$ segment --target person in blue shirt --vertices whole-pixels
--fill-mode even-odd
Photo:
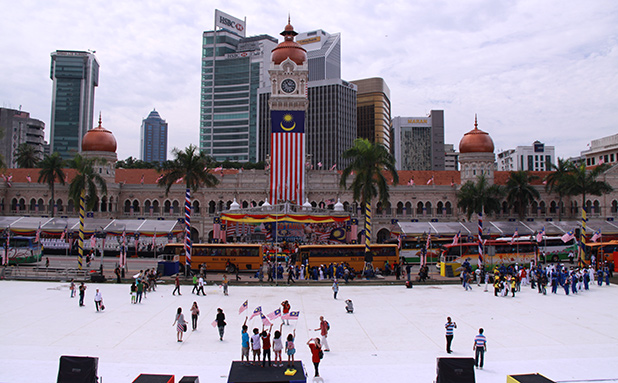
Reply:
[[[576,271],[573,271],[571,274],[571,286],[573,294],[577,294],[577,289],[578,277]]]
[[[597,280],[598,286],[602,286],[603,280],[603,271],[601,267],[600,266],[596,273],[597,275]]]
[[[248,327],[246,324],[248,317],[246,317],[243,326],[242,324],[241,341],[241,363],[242,365],[249,364],[250,364],[249,357],[249,340]],[[246,364],[244,361],[246,358]]]
[[[607,265],[604,269],[605,275],[605,279],[606,285],[608,285],[610,284],[609,280],[610,274],[610,270],[608,266]]]
[[[589,288],[590,276],[587,267],[585,270],[584,268],[583,276],[584,288],[585,290],[589,290]]]

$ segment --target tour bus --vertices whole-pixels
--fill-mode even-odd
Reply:
[[[618,240],[610,240],[612,241],[600,242],[591,242],[585,244],[585,252],[583,262],[589,266],[592,260],[592,256],[594,255],[596,263],[597,264],[593,266],[603,266],[605,262],[614,262],[614,271],[618,271],[615,260],[618,259]]]
[[[16,236],[11,238],[10,236],[8,252],[8,259],[9,265],[36,263],[40,261],[42,257],[42,248],[41,244],[35,241],[35,237]],[[2,245],[0,251],[5,252],[7,251],[6,240]]]
[[[261,244],[254,244],[226,243],[222,244],[196,243],[192,245],[191,270],[199,270],[200,264],[205,263],[208,271],[220,271],[235,272],[237,267],[240,271],[245,270],[256,270],[263,264],[263,249]],[[186,255],[183,243],[170,243],[165,245],[162,255],[174,255],[174,260],[180,261],[182,271],[184,268]]]
[[[483,247],[483,263],[486,270],[491,270],[495,266],[516,264],[523,265],[529,265],[538,261],[538,244],[534,241],[515,241],[512,245],[510,241],[494,240],[485,240]],[[441,273],[443,273],[444,265],[454,265],[453,270],[456,271],[466,260],[474,268],[478,266],[479,247],[478,242],[445,245],[440,259],[441,265]],[[458,271],[453,274],[457,275]]]
[[[561,236],[543,236],[543,240],[538,243],[539,258],[541,262],[560,262],[569,260],[568,256],[572,252],[577,259],[578,246],[576,239],[572,239],[566,242],[563,241]],[[518,243],[525,242],[536,241],[535,237],[525,236],[514,238],[514,242]],[[513,241],[512,237],[503,237],[496,239],[499,240],[511,242]]]
[[[427,246],[427,240],[419,237],[402,237],[401,245],[401,249],[399,250],[400,256],[405,263],[420,264],[422,251]],[[441,252],[442,252],[444,245],[453,243],[453,238],[432,238],[426,256],[426,263],[435,263],[439,262]],[[392,240],[388,243],[398,243],[398,240]]]
[[[358,271],[363,270],[366,259],[371,261],[373,266],[382,269],[387,260],[391,266],[395,263],[399,261],[399,250],[397,245],[393,244],[371,244],[369,255],[365,251],[365,245],[342,244],[340,245],[304,245],[299,247],[300,261],[304,262],[306,260],[308,263],[308,267],[323,265],[327,266],[331,263],[339,263],[347,262],[353,268]]]

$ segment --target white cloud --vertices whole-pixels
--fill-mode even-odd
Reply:
[[[154,107],[170,125],[169,148],[182,148],[198,141],[201,40],[203,31],[212,29],[215,7],[239,18],[247,17],[247,33],[278,35],[287,21],[288,11],[296,31],[321,29],[342,35],[342,74],[346,81],[375,76],[384,78],[391,90],[393,116],[420,116],[434,109],[445,109],[446,141],[457,145],[462,135],[473,128],[475,112],[479,114],[479,127],[491,134],[498,150],[528,144],[537,139],[554,146],[561,157],[577,155],[590,140],[616,133],[618,114],[618,73],[618,3],[608,0],[584,2],[552,0],[541,2],[530,0],[495,1],[491,0],[441,1],[316,1],[311,3],[218,1],[205,3],[193,0],[132,2],[114,1],[92,1],[81,4],[70,1],[27,1],[16,4],[0,0],[3,9],[10,9],[13,17],[5,17],[0,29],[3,38],[0,43],[0,105],[22,109],[49,125],[52,83],[49,77],[50,53],[59,49],[94,50],[101,65],[100,84],[96,92],[96,109],[103,112],[103,125],[114,133],[118,141],[118,158],[138,157],[139,125]]]

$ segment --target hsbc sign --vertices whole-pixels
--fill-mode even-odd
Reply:
[[[229,30],[244,37],[246,36],[245,27],[245,21],[239,19],[218,10],[215,10],[215,27],[224,28]]]

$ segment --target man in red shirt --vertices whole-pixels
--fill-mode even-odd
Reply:
[[[325,320],[323,316],[320,316],[320,327],[314,330],[316,331],[320,330],[321,339],[321,343],[324,347],[324,351],[326,352],[330,351],[329,346],[327,340],[328,332],[330,328],[330,327],[327,321]]]

